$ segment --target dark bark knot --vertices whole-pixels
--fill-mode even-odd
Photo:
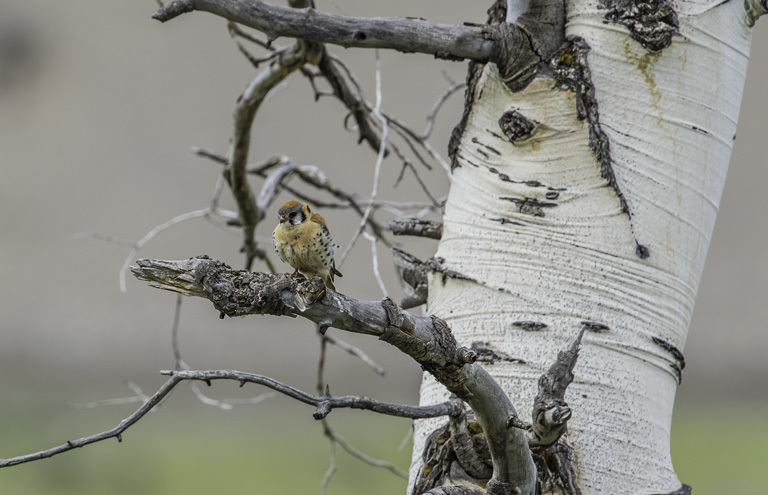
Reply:
[[[507,110],[501,117],[498,122],[499,126],[503,133],[513,144],[517,144],[530,138],[535,130],[535,124],[528,119],[522,114],[516,110]]]
[[[557,203],[538,200],[540,199],[529,197],[519,197],[503,196],[498,199],[512,202],[517,205],[519,213],[530,215],[536,217],[544,217],[545,215],[544,208],[553,208],[557,206]]]
[[[663,339],[656,337],[652,337],[652,341],[657,345],[671,354],[672,360],[670,366],[679,384],[682,382],[682,371],[686,365],[684,356],[680,349],[671,343]]]
[[[679,20],[672,1],[668,0],[603,0],[603,4],[607,9],[604,22],[611,22],[625,26],[628,30],[631,37],[645,48],[654,52],[662,50],[671,44],[673,36],[679,33]]]

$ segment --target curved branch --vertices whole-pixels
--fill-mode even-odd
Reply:
[[[189,11],[206,11],[261,31],[271,39],[283,36],[339,45],[347,48],[351,47],[393,49],[407,53],[416,52],[430,54],[443,59],[469,59],[483,62],[490,59],[494,43],[486,37],[485,28],[474,25],[450,25],[431,23],[421,19],[403,18],[356,18],[329,14],[313,9],[296,9],[279,6],[256,0],[245,2],[234,0],[177,0],[156,12],[152,17],[163,23]]]
[[[250,145],[251,127],[257,111],[269,92],[279,84],[289,75],[305,63],[309,54],[304,46],[298,45],[286,54],[279,57],[279,63],[271,64],[256,76],[238,100],[234,115],[234,130],[225,170],[225,174],[238,207],[240,221],[244,234],[244,249],[246,256],[246,267],[250,267],[255,256],[263,254],[257,250],[255,240],[255,231],[258,224],[266,214],[257,204],[247,178],[247,162]]]
[[[204,256],[181,261],[137,260],[137,266],[131,268],[137,278],[148,281],[151,286],[180,293],[209,299],[222,315],[239,316],[258,314],[301,316],[319,324],[322,332],[330,327],[375,336],[408,354],[450,391],[470,405],[485,433],[494,464],[493,477],[487,485],[489,494],[515,493],[532,494],[535,490],[536,470],[524,430],[507,426],[507,418],[517,415],[509,397],[495,380],[480,366],[474,363],[477,356],[473,351],[457,343],[445,322],[436,317],[418,316],[404,311],[388,298],[380,302],[360,301],[328,289],[319,277],[308,280],[232,269],[225,264]]]

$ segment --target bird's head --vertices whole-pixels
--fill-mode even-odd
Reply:
[[[278,211],[279,221],[282,226],[292,225],[298,225],[307,219],[311,211],[306,204],[295,200],[291,200],[282,204]]]

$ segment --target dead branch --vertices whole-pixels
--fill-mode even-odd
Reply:
[[[132,271],[139,279],[148,281],[151,286],[187,295],[208,298],[222,315],[235,316],[258,314],[301,316],[319,324],[321,331],[330,327],[375,336],[408,354],[450,391],[471,406],[485,434],[494,466],[492,479],[488,483],[489,493],[505,493],[520,490],[524,493],[533,493],[536,471],[525,431],[507,426],[507,418],[517,415],[508,396],[496,381],[480,366],[474,363],[477,354],[456,342],[445,322],[436,317],[418,316],[404,311],[388,298],[378,302],[360,301],[328,289],[318,276],[310,280],[231,269],[225,264],[203,256],[181,261],[139,260]]]
[[[358,358],[366,365],[374,371],[378,376],[385,376],[385,370],[362,350],[332,335],[324,335],[320,337],[331,344],[335,345],[349,354]]]
[[[323,55],[318,64],[318,68],[330,85],[334,95],[348,108],[354,118],[358,129],[359,137],[359,142],[365,141],[370,145],[371,149],[377,152],[381,149],[382,144],[380,139],[376,132],[372,129],[368,120],[370,111],[364,105],[360,96],[353,93],[325,49],[323,49]],[[385,156],[388,156],[388,150],[385,150]]]
[[[402,284],[401,284],[406,295],[401,302],[401,306],[406,309],[422,305],[426,303],[428,294],[428,277],[429,269],[425,263],[411,254],[397,248],[392,248],[393,260],[396,269]]]
[[[315,419],[325,418],[333,409],[348,408],[373,411],[382,414],[412,419],[445,416],[456,413],[458,405],[456,401],[448,401],[431,406],[413,406],[388,403],[362,396],[332,396],[327,392],[322,396],[317,396],[307,393],[266,376],[246,372],[230,370],[167,370],[160,373],[184,380],[199,381],[209,383],[215,380],[225,380],[238,381],[241,387],[247,383],[252,383],[265,386],[275,391],[304,403],[318,407],[313,415]]]
[[[540,377],[538,384],[538,393],[534,402],[532,427],[530,431],[529,442],[530,446],[547,446],[556,442],[565,431],[567,423],[573,413],[564,400],[565,391],[574,378],[573,371],[578,356],[578,352],[585,329],[583,328],[568,348],[558,353],[557,359],[547,372]]]
[[[318,408],[314,415],[317,420],[324,417],[334,408],[348,408],[368,410],[388,415],[415,419],[455,414],[460,404],[456,401],[448,401],[430,406],[411,406],[387,403],[360,396],[347,396],[333,397],[329,395],[319,397],[306,393],[265,376],[230,370],[168,370],[160,373],[164,375],[170,375],[169,379],[132,414],[123,420],[114,428],[97,434],[70,441],[56,447],[26,455],[0,460],[0,468],[7,467],[51,457],[61,453],[112,438],[122,441],[122,433],[152,410],[156,406],[182,381],[201,381],[209,384],[214,380],[231,380],[239,382],[242,387],[246,383],[253,383],[265,386],[285,395]]]
[[[309,55],[300,44],[278,58],[279,62],[271,64],[259,74],[248,86],[239,99],[235,111],[235,121],[232,141],[228,155],[228,162],[224,172],[238,207],[239,217],[244,235],[244,250],[246,257],[246,268],[250,267],[253,260],[257,255],[264,257],[256,246],[255,239],[256,226],[265,217],[265,212],[258,207],[247,179],[247,162],[250,145],[251,127],[257,111],[269,92],[294,71],[298,69],[306,62]]]
[[[490,60],[494,43],[486,35],[486,28],[474,25],[450,25],[431,23],[421,19],[395,18],[356,18],[328,14],[311,8],[297,9],[279,6],[256,0],[245,2],[233,0],[178,0],[155,12],[152,18],[165,22],[185,13],[195,11],[206,11],[260,31],[272,40],[281,37],[289,37],[349,47],[392,49],[407,53],[427,53],[439,58],[454,60],[469,59],[483,62]]]
[[[390,220],[388,226],[394,235],[404,235],[425,237],[438,240],[442,237],[442,223],[434,221],[426,220],[410,217],[404,218],[397,218]]]
[[[163,399],[181,380],[177,377],[173,377],[167,381],[135,412],[120,422],[116,427],[98,434],[70,441],[56,447],[26,455],[0,460],[0,468],[7,467],[38,460],[52,457],[58,454],[104,440],[112,438],[116,438],[120,443],[122,440],[122,433],[138,421],[160,403]]]

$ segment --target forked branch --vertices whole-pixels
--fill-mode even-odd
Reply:
[[[468,348],[458,345],[445,322],[435,317],[418,316],[404,311],[388,298],[378,302],[360,301],[327,289],[320,278],[304,279],[232,269],[223,263],[203,256],[182,261],[138,260],[132,271],[139,279],[148,281],[151,286],[187,295],[208,298],[222,315],[239,316],[258,314],[301,316],[319,324],[322,332],[330,327],[375,336],[408,354],[450,391],[471,406],[485,434],[493,462],[493,477],[488,484],[488,493],[534,493],[536,471],[528,444],[527,433],[522,429],[507,426],[507,418],[517,415],[504,389],[479,365],[474,363],[477,355]]]

